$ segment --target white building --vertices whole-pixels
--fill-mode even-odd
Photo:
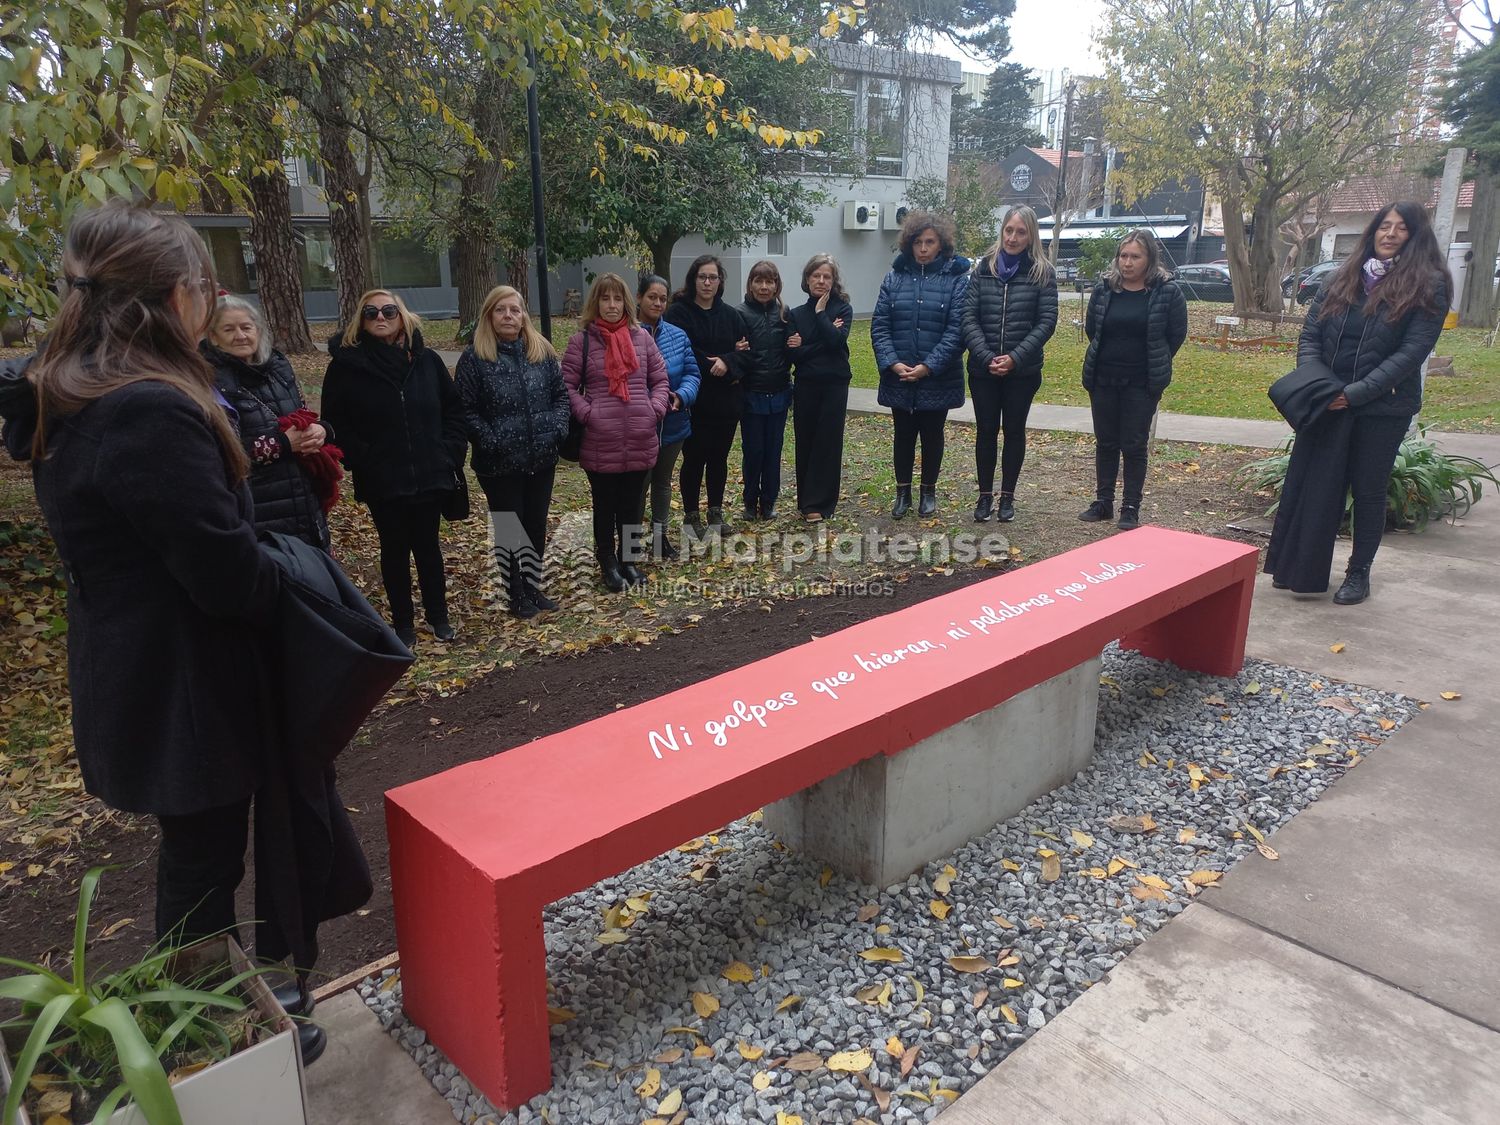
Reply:
[[[1362,176],[1352,178],[1339,186],[1335,191],[1331,207],[1332,223],[1322,234],[1319,246],[1319,260],[1341,259],[1356,251],[1363,230],[1377,211],[1397,198],[1413,198],[1409,184],[1394,185],[1379,177]],[[1468,243],[1470,222],[1475,188],[1472,180],[1462,185],[1457,202],[1452,241],[1456,243]],[[1432,180],[1427,197],[1419,190],[1414,197],[1432,211],[1437,205],[1438,180]]]

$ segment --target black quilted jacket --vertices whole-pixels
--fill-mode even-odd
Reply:
[[[1051,276],[1040,286],[1029,280],[1030,258],[1023,260],[1014,276],[1007,283],[994,273],[992,259],[987,256],[977,264],[971,274],[965,299],[962,323],[963,346],[968,350],[968,370],[970,374],[988,376],[988,365],[996,356],[1011,355],[1018,375],[1039,375],[1044,361],[1043,346],[1055,331],[1058,313],[1058,300],[1055,278]]]
[[[1186,301],[1175,281],[1165,280],[1150,284],[1147,307],[1147,384],[1149,389],[1159,394],[1171,383],[1173,358],[1187,338],[1188,320]],[[1093,389],[1096,357],[1099,345],[1099,335],[1113,292],[1107,282],[1099,281],[1091,294],[1085,321],[1085,332],[1090,342],[1083,363],[1082,381],[1085,388]]]

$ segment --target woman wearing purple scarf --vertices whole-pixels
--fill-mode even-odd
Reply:
[[[1265,564],[1276,588],[1302,593],[1323,593],[1328,587],[1334,544],[1345,511],[1347,494],[1352,493],[1353,546],[1344,581],[1332,598],[1337,605],[1359,604],[1370,595],[1370,568],[1385,527],[1388,482],[1400,444],[1422,402],[1421,368],[1439,336],[1453,285],[1425,210],[1415,202],[1386,205],[1366,226],[1357,251],[1330,278],[1309,308],[1298,346],[1298,365],[1321,360],[1344,386],[1321,420],[1297,433]]]

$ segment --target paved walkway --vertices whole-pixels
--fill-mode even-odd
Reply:
[[[1467,520],[1386,538],[1373,571],[1374,596],[1359,608],[1273,591],[1264,575],[1257,581],[1249,642],[1250,654],[1358,684],[1406,692],[1433,705],[1273,837],[1280,861],[1251,856],[942,1114],[945,1125],[1208,1123],[1355,1125],[1500,1122],[1500,809],[1500,716],[1492,705],[1500,672],[1500,588],[1493,561],[1500,556],[1500,498],[1490,494]],[[453,1121],[447,1106],[352,991],[318,1009],[332,1034],[328,1055],[307,1073],[314,1125],[377,1121],[437,1125]],[[1279,424],[1166,414],[1158,435],[1176,440],[1274,448],[1286,435]],[[1500,466],[1500,436],[1443,434],[1439,445]],[[1031,425],[1088,432],[1086,408],[1036,407]],[[874,392],[852,391],[851,411],[876,411]]]

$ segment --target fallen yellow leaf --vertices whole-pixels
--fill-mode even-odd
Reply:
[[[1165,901],[1167,897],[1166,893],[1157,887],[1136,885],[1130,888],[1130,892],[1133,897],[1143,901]]]
[[[1187,843],[1192,841],[1195,837],[1195,829],[1191,827],[1187,827],[1179,830],[1177,837],[1178,843]]]
[[[657,1108],[657,1114],[670,1115],[675,1114],[682,1104],[683,1096],[681,1088],[675,1088],[659,1101]]]
[[[764,1054],[764,1048],[752,1045],[741,1039],[737,1045],[737,1049],[742,1058],[748,1061],[755,1061],[761,1058]]]
[[[627,940],[629,936],[627,932],[618,929],[607,931],[596,936],[596,941],[602,944],[614,944]]]
[[[971,999],[972,1006],[976,1009],[982,1007],[990,994],[988,989],[981,989],[975,993]]]
[[[1136,876],[1137,881],[1147,886],[1156,888],[1164,891],[1170,889],[1170,884],[1155,875],[1148,874]]]
[[[803,1119],[799,1115],[786,1113],[778,1110],[777,1114],[776,1125],[804,1125]]]
[[[899,963],[904,960],[904,956],[900,950],[888,947],[874,947],[860,952],[858,956],[868,961],[880,962]]]
[[[946,920],[952,909],[951,904],[941,900],[935,899],[929,901],[929,909],[932,915],[940,920]]]
[[[998,960],[996,967],[1008,967],[1019,963],[1021,958],[1013,953]]]
[[[1343,653],[1345,651],[1346,647],[1345,643],[1340,642],[1330,646],[1330,652],[1337,654]]]
[[[980,956],[952,956],[947,959],[950,966],[958,972],[969,973],[982,972],[992,967],[988,959]]]
[[[1005,870],[1013,872],[1018,872],[1022,869],[1019,863],[1010,859],[1002,859],[1002,866]]]
[[[681,853],[691,853],[699,851],[705,846],[705,841],[700,838],[696,838],[678,846],[676,850]]]
[[[569,1021],[576,1018],[576,1013],[569,1009],[564,1007],[548,1007],[548,1013],[549,1025],[558,1025]]]
[[[1094,838],[1087,833],[1077,829],[1073,829],[1070,834],[1074,842],[1081,848],[1087,848],[1093,846],[1094,842]]]
[[[1395,728],[1396,724],[1392,721],[1384,718],[1377,719],[1379,727],[1384,731],[1389,731]]]
[[[1439,693],[1442,699],[1448,701],[1454,701],[1462,698],[1461,693],[1453,691],[1444,691]]]
[[[834,872],[830,866],[825,866],[820,874],[818,882],[821,887],[826,887],[832,879]]]
[[[720,1003],[716,998],[710,994],[699,991],[694,991],[691,998],[693,1008],[699,1017],[706,1019],[719,1011]]]
[[[995,914],[992,918],[993,922],[1002,929],[1014,929],[1016,924],[1001,916]]]
[[[777,1005],[775,1011],[778,1013],[785,1011],[795,1005],[801,1003],[803,998],[797,994],[791,994],[782,999]]]
[[[1274,861],[1279,859],[1279,853],[1264,841],[1258,840],[1255,843],[1256,848],[1266,859]]]
[[[734,960],[720,972],[723,978],[733,982],[742,983],[748,983],[754,980],[755,976],[753,969],[743,961]]]
[[[714,1058],[716,1053],[713,1047],[701,1043],[692,1049],[692,1057],[700,1059]]]
[[[870,903],[861,907],[857,913],[857,921],[862,923],[867,922],[875,918],[880,913],[880,907],[874,903]]]
[[[872,1065],[873,1059],[871,1054],[868,1050],[859,1049],[836,1053],[828,1059],[826,1065],[829,1070],[834,1072],[857,1073],[865,1071]]]
[[[751,1082],[753,1088],[758,1091],[764,1091],[773,1083],[773,1076],[771,1072],[767,1071],[760,1071],[753,1076]]]
[[[1061,875],[1060,859],[1056,853],[1048,849],[1042,849],[1041,878],[1043,882],[1050,883],[1059,879]]]
[[[785,1064],[788,1070],[803,1072],[810,1072],[821,1068],[824,1064],[821,1056],[813,1052],[804,1051],[792,1056]]]
[[[648,1098],[653,1096],[659,1091],[661,1084],[661,1071],[656,1068],[649,1068],[640,1084],[635,1087],[635,1091],[641,1098]]]
[[[1222,876],[1224,872],[1208,870],[1196,870],[1186,878],[1189,883],[1199,886],[1206,886],[1216,883]]]
[[[1128,866],[1124,860],[1116,856],[1108,862],[1107,869],[1107,875],[1112,876],[1117,874]]]
[[[874,932],[879,935],[887,934],[891,932],[891,928],[889,924],[881,923],[874,928]]]
[[[653,1057],[653,1061],[665,1064],[671,1064],[680,1061],[685,1053],[682,1048],[670,1048]]]
[[[900,1039],[895,1036],[891,1036],[887,1041],[885,1047],[886,1051],[891,1057],[899,1059],[906,1050]]]

